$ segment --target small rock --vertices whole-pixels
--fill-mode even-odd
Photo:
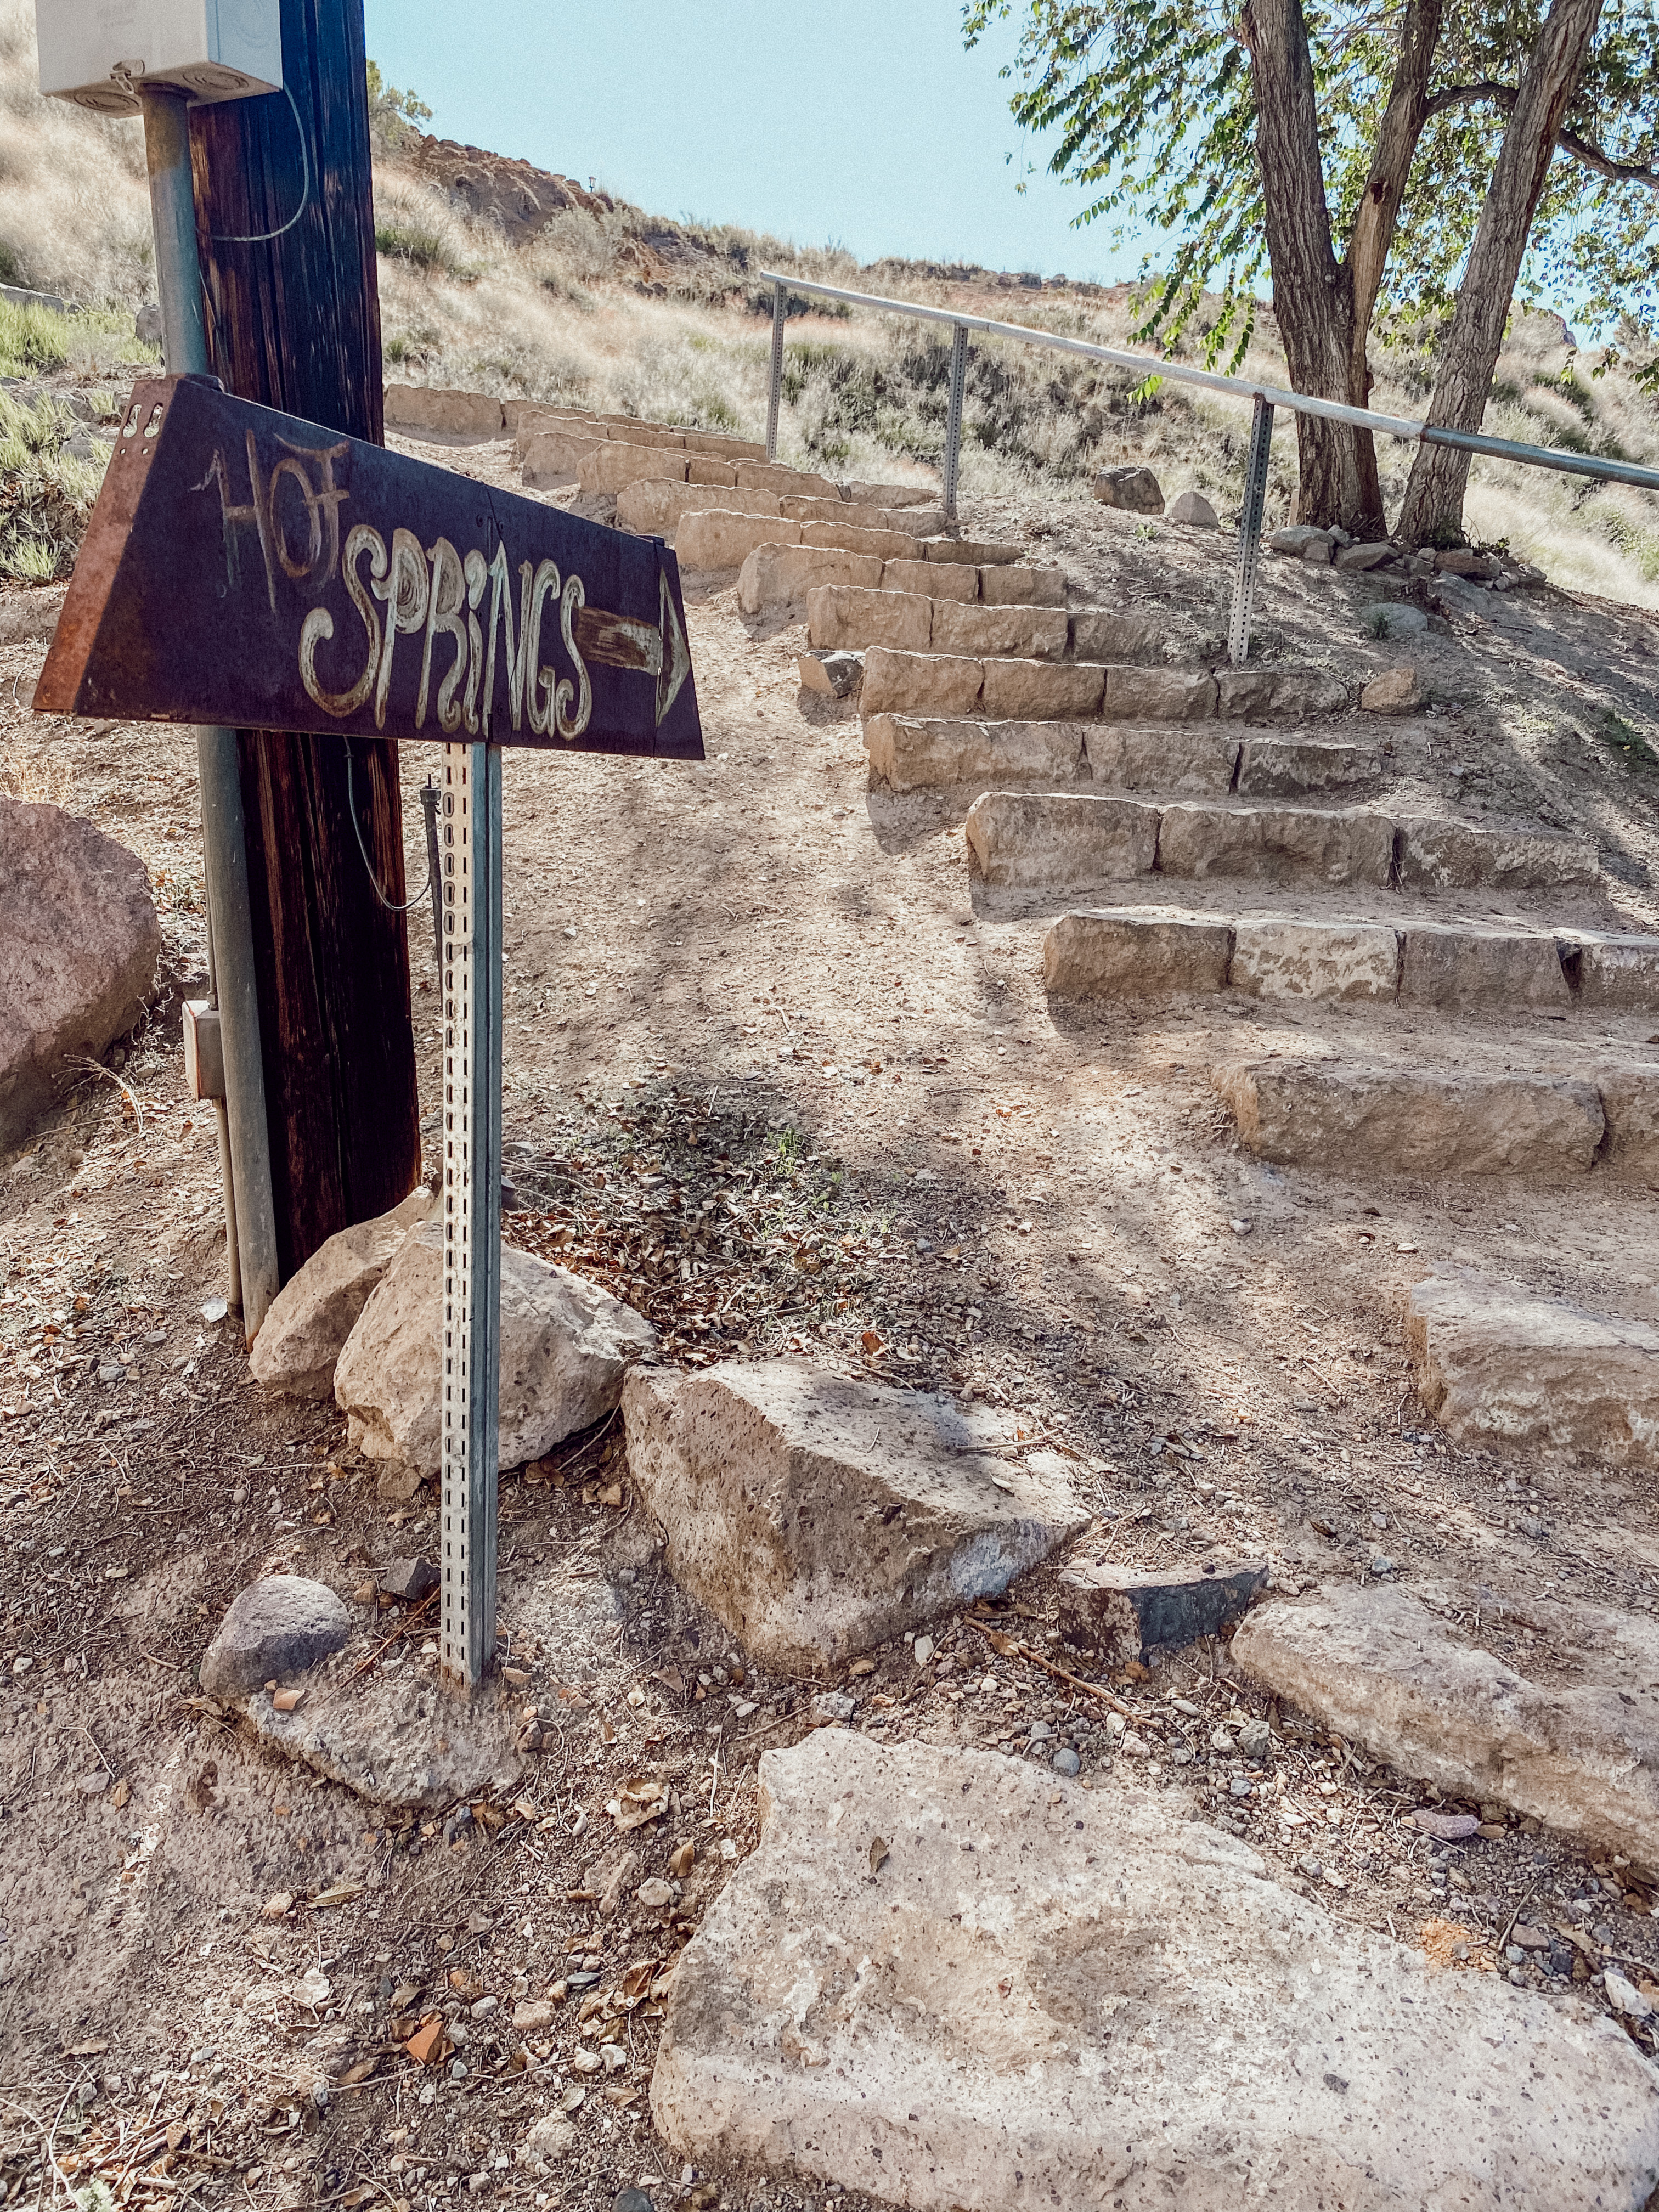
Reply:
[[[262,1911],[262,1917],[273,1921],[285,1918],[292,1911],[295,1901],[291,1893],[279,1892],[268,1899]]]
[[[796,664],[800,688],[841,698],[850,696],[860,685],[864,667],[864,654],[860,652],[837,650],[799,654]]]
[[[1165,505],[1161,486],[1153,471],[1141,465],[1126,465],[1102,470],[1096,477],[1093,486],[1094,497],[1109,507],[1144,514],[1162,514]]]
[[[1409,665],[1383,672],[1368,682],[1362,690],[1360,704],[1364,710],[1382,714],[1406,713],[1422,706],[1424,698],[1417,669]]]
[[[321,1401],[332,1399],[337,1358],[368,1299],[413,1227],[431,1210],[434,1194],[422,1184],[396,1208],[379,1218],[353,1224],[329,1237],[284,1285],[264,1318],[250,1353],[250,1370],[260,1384],[289,1396]]]
[[[811,1711],[814,1720],[823,1724],[849,1722],[857,1710],[855,1699],[845,1692],[825,1692],[814,1698]]]
[[[679,1844],[672,1854],[669,1861],[670,1873],[675,1879],[683,1880],[690,1871],[696,1862],[696,1846],[694,1842],[688,1841]]]
[[[920,1635],[915,1638],[913,1648],[913,1654],[917,1668],[926,1668],[932,1658],[935,1647],[932,1638],[926,1635]]]
[[[1085,1560],[1067,1566],[1060,1578],[1058,1623],[1062,1640],[1073,1649],[1097,1657],[1107,1667],[1139,1662],[1147,1649],[1184,1646],[1230,1627],[1266,1589],[1269,1573],[1266,1562],[1239,1564],[1224,1568],[1173,1568],[1147,1571],[1095,1565]]]
[[[1169,519],[1173,522],[1207,529],[1218,528],[1218,517],[1214,508],[1204,495],[1194,489],[1189,489],[1178,495],[1169,508]]]
[[[1266,1719],[1255,1718],[1246,1722],[1238,1731],[1238,1747],[1239,1754],[1254,1765],[1265,1765],[1273,1757],[1273,1740],[1271,1727]]]
[[[343,1601],[326,1585],[299,1577],[270,1576],[243,1590],[233,1602],[201,1663],[201,1687],[213,1696],[247,1696],[267,1682],[308,1669],[342,1648],[350,1631],[350,1615]]]
[[[498,2009],[499,2001],[495,1995],[486,1995],[473,2002],[470,2008],[470,2016],[476,2020],[488,2019]]]
[[[382,1592],[410,1603],[419,1603],[440,1586],[441,1577],[435,1566],[420,1558],[399,1558],[392,1560],[379,1577],[379,1588]]]
[[[614,2043],[605,2043],[599,2045],[599,2056],[605,2071],[613,2073],[624,2069],[628,2063],[628,2054],[624,2047]]]
[[[655,2212],[654,2201],[644,2191],[635,2186],[622,2190],[613,2200],[611,2212]]]
[[[1550,1947],[1550,1936],[1547,1932],[1528,1923],[1516,1922],[1510,1931],[1510,1942],[1523,1951],[1547,1951]]]
[[[1449,1814],[1419,1807],[1410,1816],[1413,1824],[1423,1832],[1440,1840],[1451,1841],[1465,1841],[1477,1834],[1480,1824],[1477,1815],[1464,1814]]]
[[[1428,617],[1421,608],[1405,604],[1383,604],[1367,610],[1365,620],[1373,635],[1386,640],[1394,641],[1421,634],[1428,628]]]
[[[1364,573],[1396,558],[1394,547],[1385,540],[1340,546],[1335,552],[1334,565],[1339,570]]]
[[[1054,1732],[1048,1723],[1039,1720],[1031,1724],[1029,1739],[1032,1745],[1041,1745],[1052,1738]]]
[[[158,302],[146,301],[138,308],[134,319],[134,335],[139,344],[149,348],[159,348],[163,343],[164,333],[161,311]]]
[[[200,1310],[202,1319],[211,1326],[225,1321],[228,1312],[228,1301],[222,1296],[210,1297],[203,1303]]]
[[[673,1891],[670,1882],[659,1877],[654,1877],[641,1884],[635,1893],[637,1901],[647,1910],[659,1911],[667,1908],[673,1902]]]
[[[1652,2005],[1622,1973],[1611,1967],[1606,1970],[1603,1976],[1604,1985],[1609,2001],[1615,2009],[1631,2018],[1639,2020],[1648,2018],[1653,2011]]]
[[[1307,558],[1310,548],[1315,549],[1314,557],[1328,562],[1334,543],[1328,532],[1315,525],[1292,524],[1274,530],[1268,533],[1267,542],[1270,550],[1293,558]]]
[[[532,2034],[547,2030],[554,2025],[557,2010],[556,2004],[545,2000],[525,2000],[515,2005],[512,2017],[512,2027],[519,2034]]]
[[[514,2154],[514,2165],[534,2172],[543,2172],[574,2148],[577,2140],[576,2130],[568,2118],[550,2112],[536,2121]]]
[[[1063,1747],[1054,1754],[1052,1764],[1054,1771],[1068,1778],[1075,1778],[1080,1772],[1081,1760],[1076,1750]]]

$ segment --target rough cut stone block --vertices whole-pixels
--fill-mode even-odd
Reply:
[[[1063,610],[1018,605],[960,605],[947,598],[936,603],[932,640],[935,649],[988,656],[1019,656],[1052,661],[1063,659],[1067,647],[1067,618]],[[948,573],[934,564],[939,573]]]
[[[1405,666],[1384,671],[1364,684],[1359,701],[1362,710],[1378,714],[1401,714],[1413,711],[1424,704],[1425,696],[1415,666]]]
[[[1162,515],[1165,505],[1160,483],[1153,471],[1143,465],[1126,465],[1103,469],[1096,475],[1093,486],[1094,497],[1108,506],[1132,512]]]
[[[1234,988],[1255,997],[1393,1002],[1399,982],[1399,941],[1393,927],[1380,924],[1307,922],[1288,919],[1255,918],[1238,921],[1231,980]]]
[[[1083,795],[991,793],[981,795],[969,811],[965,827],[968,842],[981,878],[988,885],[1026,890],[1067,892],[1152,872],[1157,848],[1158,809],[1138,799]]]
[[[1216,686],[1214,677],[1176,670],[1114,664],[1108,668],[1103,712],[1109,719],[1168,721],[1191,721],[1209,719],[1215,714]]]
[[[52,805],[0,799],[0,1153],[20,1143],[35,1120],[81,1073],[72,1063],[80,1057],[98,1057],[135,1023],[154,984],[162,939],[144,862],[88,822]]]
[[[1045,990],[1052,997],[1089,997],[1118,1000],[1176,993],[1213,993],[1226,988],[1233,930],[1227,919],[1164,909],[1132,908],[1075,913],[1059,919],[1046,933],[1043,954]]]
[[[612,1410],[618,1402],[625,1366],[654,1349],[655,1333],[641,1316],[584,1278],[506,1245],[501,1251],[499,1459],[502,1469],[522,1465]],[[443,1282],[441,1220],[430,1219],[410,1234],[369,1298],[340,1356],[335,1376],[335,1401],[347,1414],[352,1448],[429,1475],[437,1473],[441,1458],[440,1326]]]
[[[592,434],[549,430],[538,433],[525,442],[521,462],[521,481],[526,488],[551,489],[579,483],[583,465],[605,441]]]
[[[1288,799],[1340,788],[1374,780],[1380,774],[1381,762],[1374,747],[1348,743],[1285,738],[1250,738],[1244,741],[1237,787],[1242,797]]]
[[[1295,2212],[1494,2212],[1509,2204],[1558,2212],[1638,2212],[1659,2174],[1659,2091],[1650,2061],[1607,2018],[1571,1999],[1559,2005],[1488,1974],[1434,1971],[1420,1949],[1344,1920],[1273,1880],[1247,1844],[1183,1816],[1176,1796],[1077,1786],[1021,1760],[917,1743],[879,1747],[846,1729],[823,1729],[759,1763],[759,1847],[737,1868],[676,1966],[652,2084],[652,2118],[676,2156],[698,2166],[835,2186],[916,2212],[1241,2212],[1253,2202]]]
[[[619,493],[629,483],[644,479],[685,481],[689,459],[681,449],[608,441],[596,446],[581,464],[579,480],[583,495]]]
[[[987,715],[1000,719],[1085,718],[1099,713],[1103,693],[1101,668],[1022,659],[992,658],[983,663],[983,704]]]
[[[249,1695],[272,1680],[281,1681],[313,1667],[343,1646],[352,1626],[348,1607],[328,1585],[296,1576],[269,1576],[243,1589],[234,1600],[201,1662],[201,1687],[212,1696],[234,1698]]]
[[[682,568],[711,570],[739,567],[758,546],[799,544],[802,526],[785,519],[761,515],[749,515],[718,509],[702,509],[683,515],[676,534],[676,549]]]
[[[1212,1082],[1235,1116],[1242,1140],[1255,1155],[1279,1164],[1351,1167],[1355,1160],[1395,1173],[1564,1174],[1589,1171],[1606,1124],[1595,1087],[1566,1079],[1520,1077],[1276,1061],[1221,1066],[1212,1070]]]
[[[866,716],[888,712],[931,716],[969,714],[979,703],[984,673],[981,661],[940,654],[903,653],[879,647],[867,655],[862,705]]]
[[[763,441],[745,441],[725,433],[688,431],[683,434],[684,445],[688,452],[720,458],[734,465],[740,460],[765,459],[765,447]]]
[[[702,454],[688,453],[686,482],[690,484],[729,489],[736,486],[736,471],[734,464]]]
[[[268,1310],[252,1348],[248,1364],[256,1380],[264,1387],[301,1399],[332,1401],[337,1358],[368,1299],[408,1235],[431,1211],[434,1194],[422,1184],[395,1209],[382,1216],[347,1228],[328,1238],[283,1286]]]
[[[1565,1302],[1540,1297],[1474,1271],[1448,1268],[1419,1281],[1409,1296],[1407,1321],[1407,1338],[1421,1364],[1419,1387],[1424,1403],[1451,1434],[1464,1441],[1582,1451],[1615,1464],[1650,1468],[1659,1463],[1659,1330],[1646,1323],[1604,1316]]]
[[[1328,811],[1259,806],[1229,807],[1188,802],[1170,806],[1165,812],[1159,848],[1159,866],[1172,876],[1191,878],[1234,875],[1277,884],[1302,882],[1356,883],[1385,886],[1389,884],[1394,843],[1393,824],[1388,817],[1363,810]]]
[[[1620,1852],[1646,1869],[1659,1864],[1659,1631],[1644,1618],[1553,1601],[1548,1609],[1567,1659],[1565,1679],[1535,1684],[1482,1645],[1471,1628],[1455,1628],[1414,1595],[1397,1587],[1324,1584],[1309,1603],[1270,1602],[1255,1608],[1233,1638],[1232,1660],[1278,1694],[1383,1759],[1457,1797],[1498,1801],[1571,1836],[1593,1851]],[[1448,1609],[1491,1619],[1490,1599],[1455,1589],[1446,1593]]]
[[[1599,857],[1590,840],[1549,836],[1493,826],[1426,817],[1406,817],[1398,822],[1398,876],[1402,887],[1542,889],[1600,880]]]
[[[1419,924],[1405,930],[1401,1002],[1453,1008],[1486,1005],[1565,1009],[1572,1000],[1554,937],[1468,924]]]
[[[1078,660],[1110,662],[1162,664],[1168,625],[1146,616],[1096,608],[1074,610],[1070,617],[1072,653]]]
[[[927,559],[940,562],[959,562],[980,568],[1012,564],[1024,560],[1024,546],[1004,543],[936,537],[926,538],[923,549]]]
[[[1599,1078],[1601,1097],[1606,1117],[1607,1136],[1602,1161],[1609,1172],[1621,1178],[1659,1188],[1659,1078],[1644,1070],[1608,1073]]]
[[[1088,762],[1097,785],[1108,788],[1155,791],[1170,796],[1212,794],[1221,797],[1230,792],[1239,750],[1238,740],[1210,726],[1164,726],[1148,729],[1096,722],[1086,728]]]
[[[1340,713],[1347,705],[1347,685],[1331,672],[1313,667],[1220,669],[1216,674],[1217,714],[1224,719],[1264,722],[1293,720]]]
[[[744,612],[754,615],[769,607],[804,605],[809,592],[817,586],[831,584],[868,588],[879,585],[884,568],[880,559],[827,548],[768,544],[758,547],[744,559],[738,580],[738,604]]]
[[[920,541],[899,531],[866,530],[840,523],[811,522],[802,525],[800,543],[810,545],[834,546],[885,560],[917,557]]]
[[[1584,1006],[1645,1011],[1659,1007],[1659,936],[1613,935],[1572,933],[1561,935],[1560,951],[1576,997]]]
[[[884,509],[921,508],[936,507],[939,495],[937,489],[923,486],[853,481],[842,487],[849,501],[881,507]]]
[[[807,593],[808,642],[814,647],[866,649],[878,646],[919,653],[927,652],[933,617],[933,604],[923,597],[891,591],[836,585],[818,585]]]
[[[933,600],[973,601],[978,597],[979,571],[974,568],[917,560],[889,560],[883,564],[880,582],[883,589],[916,593]]]
[[[978,571],[980,599],[987,605],[1026,605],[1061,608],[1066,605],[1066,580],[1064,571],[1056,568],[1039,568],[1017,565],[988,567]],[[950,564],[934,563],[936,572]]]
[[[884,714],[866,717],[862,729],[872,774],[893,791],[966,787],[976,792],[1014,783],[1035,783],[1047,787],[1089,780],[1082,726],[1066,722],[981,722],[969,720],[915,718]]]
[[[416,437],[429,432],[443,437],[483,441],[501,438],[505,428],[501,401],[497,398],[460,391],[391,384],[385,388],[386,426]]]
[[[617,525],[642,534],[664,535],[672,539],[683,516],[694,512],[714,508],[733,514],[777,516],[781,504],[775,494],[751,489],[647,479],[628,486],[617,495]]]
[[[1058,1625],[1063,1643],[1109,1668],[1140,1661],[1146,1651],[1186,1646],[1230,1629],[1267,1588],[1270,1572],[1266,1562],[1144,1570],[1084,1561],[1069,1564],[1058,1580]]]
[[[743,460],[737,463],[738,485],[774,491],[781,495],[809,495],[839,501],[839,487],[831,480],[822,476],[758,460]]]
[[[999,1594],[1018,1572],[1048,1557],[1089,1517],[1064,1480],[986,1453],[1009,1440],[1006,1421],[939,1395],[906,1392],[781,1360],[731,1363],[699,1376],[652,1366],[631,1372],[623,1397],[630,1473],[640,1503],[662,1525],[668,1571],[765,1664],[795,1672],[830,1668],[983,1595]]]

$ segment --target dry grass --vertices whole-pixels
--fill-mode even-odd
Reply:
[[[988,288],[974,272],[885,261],[864,270],[839,249],[805,250],[734,226],[661,223],[635,209],[562,214],[517,250],[380,147],[375,187],[387,375],[403,380],[574,402],[686,426],[760,434],[764,422],[770,299],[757,272],[768,266],[1121,345],[1132,342],[1133,300]],[[111,318],[76,317],[70,368],[93,376],[133,350],[124,317],[151,289],[148,206],[138,125],[104,123],[37,94],[32,0],[0,0],[0,276],[118,310]],[[1082,501],[1099,465],[1133,458],[1157,468],[1168,494],[1196,486],[1225,514],[1241,495],[1248,410],[1167,382],[1148,395],[1129,373],[1012,343],[974,343],[961,480],[967,496],[1041,488],[1048,496]],[[790,319],[781,456],[848,477],[926,480],[943,441],[949,349],[936,326],[814,309]],[[1483,460],[1474,468],[1467,519],[1482,541],[1504,540],[1562,583],[1659,607],[1659,497]],[[1500,362],[1486,426],[1499,434],[1577,451],[1659,462],[1659,407],[1618,369],[1597,377],[1595,358],[1574,355],[1553,317],[1520,318]],[[1375,404],[1389,412],[1420,414],[1433,381],[1431,333],[1407,332],[1376,350]],[[1295,483],[1295,430],[1283,422],[1275,441],[1269,514],[1285,520]],[[1262,314],[1247,365],[1251,374],[1282,384],[1286,372],[1271,316]],[[1412,449],[1383,440],[1379,458],[1391,510],[1403,493]]]
[[[65,407],[48,396],[31,404],[0,390],[0,578],[33,583],[48,582],[68,574],[102,481],[106,456]]]

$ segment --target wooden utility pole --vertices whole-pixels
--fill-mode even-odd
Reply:
[[[410,1192],[420,1172],[420,1139],[405,918],[402,823],[395,744],[243,730],[239,734],[278,1253],[285,1279],[334,1231],[389,1209]],[[191,110],[191,144],[210,366],[230,392],[375,444],[383,442],[383,389],[362,0],[282,0],[284,93]]]

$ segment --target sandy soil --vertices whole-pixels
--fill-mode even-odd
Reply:
[[[1417,1400],[1401,1324],[1408,1285],[1437,1259],[1467,1260],[1610,1310],[1659,1316],[1659,1202],[1632,1186],[1282,1174],[1239,1152],[1206,1076],[1214,1056],[1364,1033],[1367,1050],[1455,1056],[1472,1027],[1416,1018],[1237,1014],[1195,1001],[1053,1018],[1040,988],[1041,923],[975,898],[957,820],[872,805],[856,718],[797,692],[798,630],[742,619],[728,578],[689,579],[689,615],[709,758],[702,767],[511,756],[506,770],[508,1232],[634,1297],[691,1362],[779,1350],[986,1399],[1030,1437],[1066,1451],[1097,1514],[1089,1553],[1146,1564],[1267,1555],[1280,1582],[1373,1572],[1477,1595],[1487,1639],[1546,1675],[1560,1657],[1556,1595],[1654,1609],[1659,1535],[1650,1487],[1599,1468],[1459,1450],[1435,1432]],[[25,711],[41,649],[0,653],[0,763],[9,787],[85,812],[151,866],[167,949],[150,1023],[0,1170],[0,2067],[10,2085],[0,2179],[35,2194],[46,2143],[66,2189],[102,2174],[125,2202],[428,2204],[441,2194],[596,2206],[636,2177],[664,2203],[697,2190],[652,2139],[646,2102],[659,1973],[754,1834],[756,1757],[812,1724],[813,1685],[735,1674],[730,1639],[669,1585],[634,1514],[614,1428],[504,1486],[502,1616],[556,1749],[466,1825],[387,1815],[260,1751],[198,1695],[192,1673],[223,1606],[279,1564],[353,1589],[433,1534],[430,1495],[390,1507],[333,1414],[263,1397],[230,1328],[201,1314],[223,1283],[211,1121],[182,1092],[176,1005],[204,963],[193,742],[177,731],[33,722]],[[1659,1978],[1647,1883],[1516,1820],[1450,1856],[1403,1824],[1414,1785],[1281,1713],[1280,1788],[1237,1810],[1208,1742],[1218,1719],[1265,1709],[1210,1647],[1115,1690],[1134,1717],[1119,1749],[1104,1705],[983,1632],[1054,1658],[1050,1571],[1028,1577],[995,1621],[956,1626],[925,1677],[899,1645],[860,1683],[860,1726],[1019,1747],[1034,1720],[1078,1735],[1085,1777],[1219,1816],[1340,1916],[1437,1945],[1453,1971],[1487,1971],[1507,1920],[1594,1894],[1634,1978]],[[1441,709],[1394,731],[1401,785],[1443,802],[1597,832],[1611,881],[1569,917],[1651,924],[1656,632],[1642,617],[1552,594],[1483,595],[1416,653]],[[1027,526],[1073,572],[1074,604],[1164,599],[1177,653],[1219,627],[1227,556],[1218,541],[1033,507],[965,518],[982,535]],[[1406,657],[1365,635],[1363,582],[1268,563],[1260,605],[1267,647],[1362,671]],[[671,1911],[601,1916],[589,1893],[619,1844],[610,1805],[641,1771],[665,1783],[665,1814],[626,1838],[653,1875],[688,1841],[697,1862]],[[1647,1029],[1577,1017],[1514,1032],[1515,1057],[1640,1053]],[[435,1098],[436,1021],[429,927],[410,920],[422,1103]],[[423,2071],[395,2049],[405,2023],[442,2008],[468,2039]],[[550,2172],[510,2163],[533,2121],[567,2105],[574,2136]],[[580,2012],[626,2055],[615,2073],[575,2071]],[[411,892],[424,877],[414,750],[403,758]],[[420,1626],[375,1665],[430,1675]],[[513,2031],[514,2006],[563,1984],[544,2027]],[[362,1611],[365,1656],[402,1620],[370,1600]],[[501,453],[453,457],[489,474]]]

